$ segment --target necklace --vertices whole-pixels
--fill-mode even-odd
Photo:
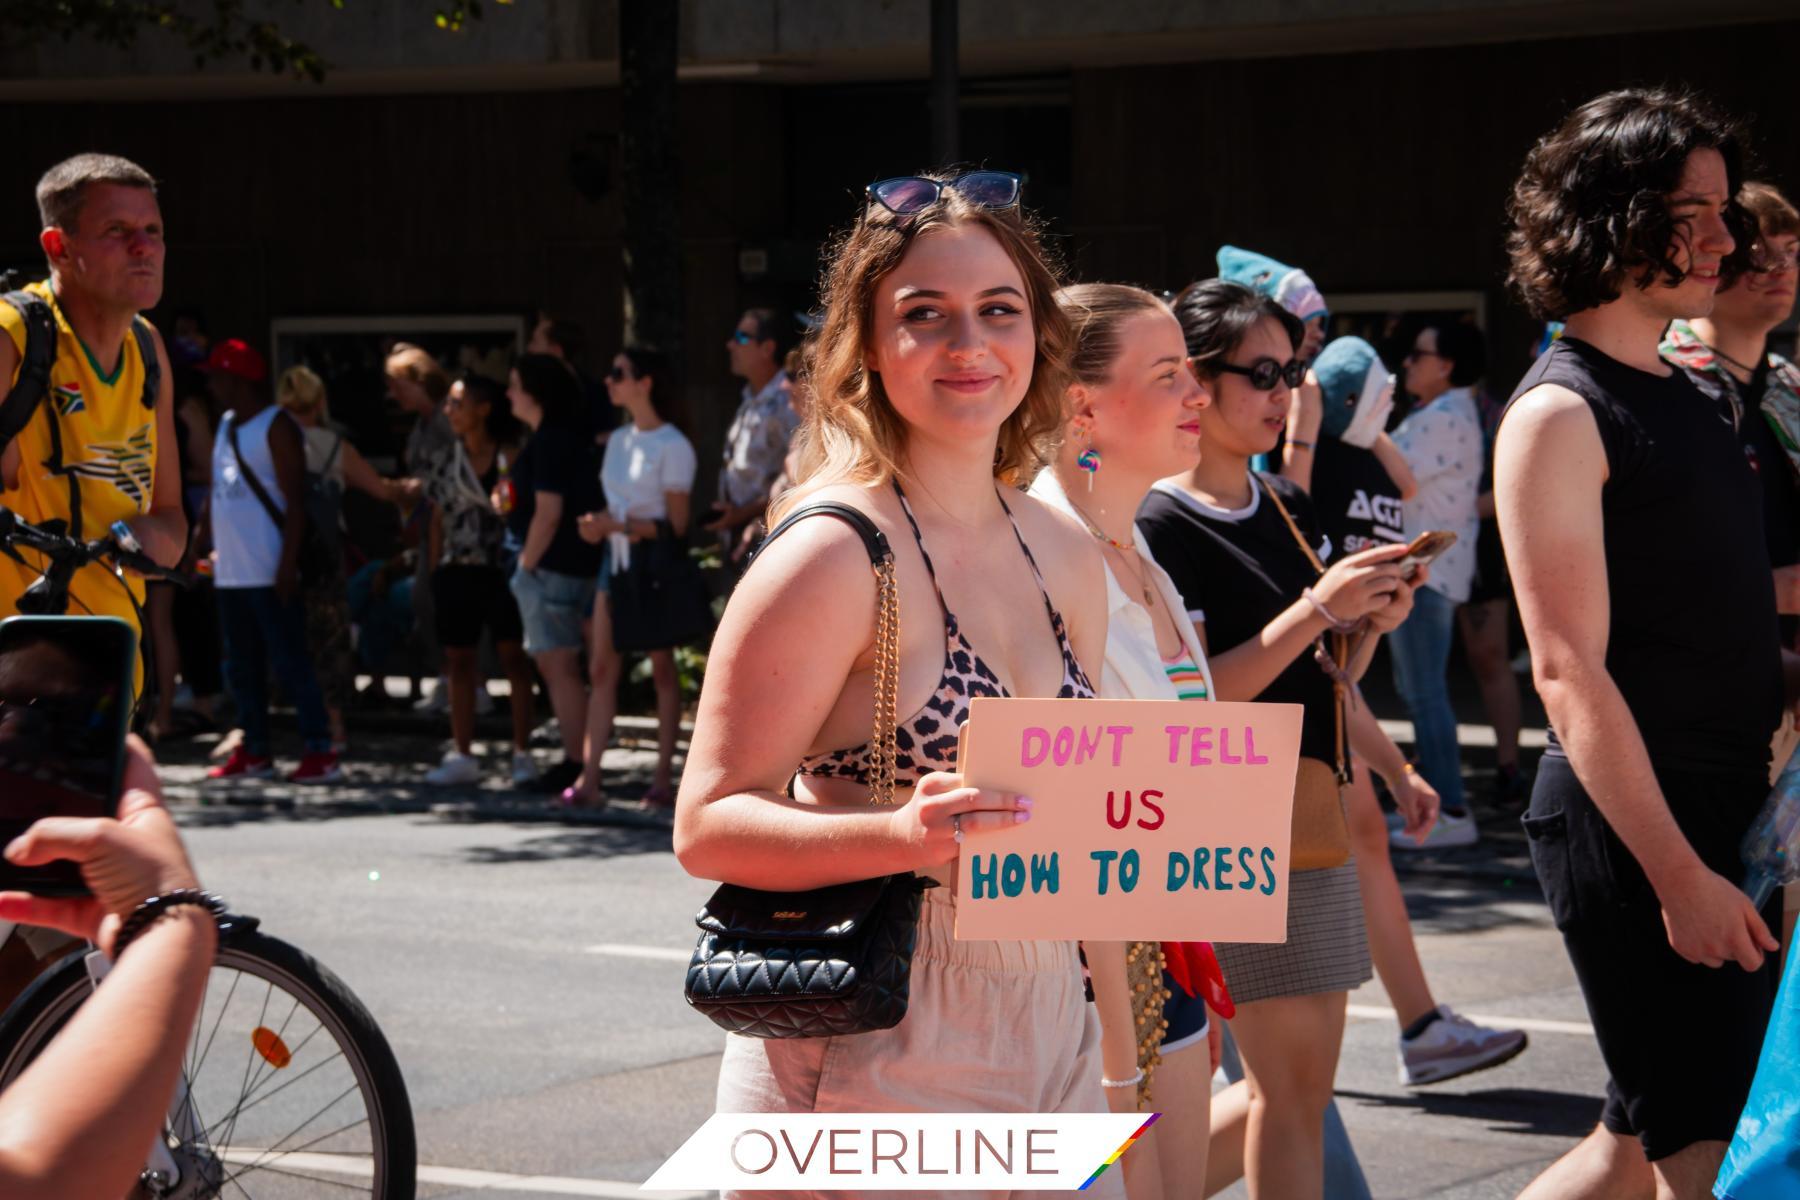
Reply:
[[[1154,608],[1154,594],[1146,575],[1141,569],[1135,542],[1122,542],[1109,536],[1095,524],[1072,498],[1069,503],[1092,536],[1116,550],[1127,563],[1138,584],[1146,606]]]
[[[1706,345],[1706,349],[1716,357],[1723,360],[1750,375],[1754,376],[1758,368],[1737,359],[1715,346]]]

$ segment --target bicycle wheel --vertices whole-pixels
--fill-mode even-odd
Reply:
[[[412,1200],[415,1191],[416,1153],[411,1109],[403,1079],[384,1036],[359,1000],[337,977],[296,947],[259,933],[245,931],[222,941],[182,1068],[189,1104],[175,1109],[164,1131],[183,1180],[167,1196],[190,1200],[227,1196],[242,1200],[299,1200],[303,1197],[367,1195],[372,1200]],[[37,981],[16,1003],[0,1028],[0,1089],[11,1083],[50,1041],[92,990],[80,953]]]

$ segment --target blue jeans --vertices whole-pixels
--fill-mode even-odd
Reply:
[[[1447,669],[1456,604],[1428,585],[1415,591],[1413,611],[1402,626],[1389,635],[1395,686],[1408,708],[1414,727],[1419,770],[1440,796],[1444,809],[1461,812],[1465,807],[1456,721],[1447,686]]]
[[[415,626],[413,607],[414,576],[392,580],[382,596],[375,595],[374,578],[385,562],[373,561],[360,568],[347,583],[347,599],[353,620],[357,626],[357,654],[363,669],[374,675],[382,675],[392,653],[411,633]]]
[[[250,755],[267,758],[270,753],[267,670],[270,662],[295,708],[306,753],[328,752],[332,747],[328,719],[308,651],[303,610],[298,598],[283,604],[272,588],[216,588],[225,650],[225,677],[237,708],[244,735],[243,748]]]
[[[1327,1105],[1323,1120],[1324,1200],[1373,1200],[1370,1189],[1334,1100]],[[1223,1034],[1220,1065],[1228,1081],[1235,1083],[1243,1081],[1244,1075],[1240,1056],[1227,1024]]]

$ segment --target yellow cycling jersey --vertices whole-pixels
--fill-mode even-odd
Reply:
[[[16,438],[21,451],[18,486],[0,492],[0,503],[33,524],[70,519],[70,487],[80,488],[81,537],[101,537],[113,522],[149,512],[158,442],[155,415],[144,395],[146,369],[136,336],[126,336],[116,369],[107,376],[67,321],[47,283],[26,288],[50,303],[58,340],[43,402]],[[95,614],[119,617],[138,630],[132,601],[106,566],[92,565],[78,570],[71,581],[69,615]],[[0,555],[0,617],[17,613],[16,600],[36,577],[36,572]],[[0,301],[0,322],[23,362],[27,333],[23,316],[11,304]],[[53,472],[52,421],[60,425],[63,473]],[[142,579],[128,575],[133,595],[143,602]],[[42,565],[34,551],[19,550],[28,563]]]

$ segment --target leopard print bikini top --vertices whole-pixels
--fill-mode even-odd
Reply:
[[[1010,694],[962,633],[958,622],[945,601],[917,522],[902,489],[895,480],[894,487],[925,564],[944,617],[946,650],[940,681],[923,708],[896,726],[895,788],[911,787],[927,772],[954,770],[960,728],[968,717],[970,699],[980,696],[1006,697]],[[1000,501],[1039,588],[1063,661],[1063,676],[1056,698],[1092,698],[1096,693],[1075,656],[1062,618],[1049,598],[1042,575],[1003,496]],[[797,772],[801,775],[842,778],[866,784],[869,777],[869,743],[803,758]]]

